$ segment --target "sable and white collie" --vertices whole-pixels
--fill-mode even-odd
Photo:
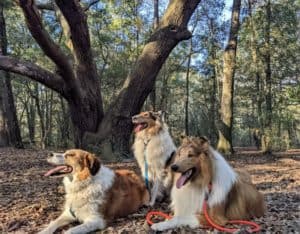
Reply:
[[[172,204],[171,205],[175,215],[172,219],[151,225],[151,229],[159,231],[184,226],[188,226],[192,228],[207,226],[208,224],[203,214],[202,206],[206,195],[208,195],[207,205],[208,213],[211,219],[216,223],[220,225],[225,225],[229,220],[242,219],[249,219],[253,217],[258,217],[263,215],[265,211],[265,207],[263,195],[259,192],[251,182],[250,174],[243,172],[234,171],[220,154],[210,147],[209,142],[204,138],[189,137],[184,139],[181,146],[177,151],[174,164],[170,165],[174,173],[174,181],[171,193]]]
[[[163,115],[161,111],[156,112],[146,111],[132,117],[132,121],[134,125],[135,138],[133,146],[133,152],[149,190],[151,186],[151,198],[150,205],[153,206],[156,200],[162,199],[165,193],[171,189],[172,183],[172,176],[171,172],[168,168],[169,163],[170,164],[174,154],[175,154],[176,148],[168,131],[168,127],[164,121]]]
[[[143,182],[133,171],[125,170],[118,170],[114,171],[102,165],[96,156],[83,150],[74,149],[66,151],[64,154],[55,154],[47,160],[50,163],[56,165],[56,167],[47,172],[44,176],[56,176],[54,175],[64,176],[63,181],[66,193],[64,211],[58,218],[50,223],[48,227],[41,231],[40,234],[46,234],[53,233],[58,228],[76,220],[82,223],[82,224],[69,229],[65,233],[71,234],[87,233],[98,229],[102,229],[106,227],[107,223],[117,217],[124,216],[136,212],[138,208],[149,203],[149,194]]]

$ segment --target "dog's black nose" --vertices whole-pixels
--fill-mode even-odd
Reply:
[[[136,116],[132,116],[132,121],[136,120],[138,118]]]
[[[178,165],[174,164],[171,166],[171,169],[176,172],[178,169],[179,168]]]
[[[54,155],[52,152],[47,155],[50,157],[54,156]]]

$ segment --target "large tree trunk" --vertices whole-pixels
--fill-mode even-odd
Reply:
[[[131,117],[140,111],[146,98],[152,90],[154,84],[158,73],[164,63],[172,50],[180,41],[189,39],[191,35],[187,28],[187,24],[190,18],[200,1],[201,0],[174,0],[170,2],[157,30],[150,37],[137,61],[133,70],[128,76],[120,93],[117,98],[108,109],[109,110],[102,121],[97,134],[92,136],[89,134],[87,137],[91,143],[102,141],[106,138],[111,143],[113,150],[121,153],[127,154],[129,150],[129,141],[132,128]]]
[[[0,56],[0,69],[24,75],[46,86],[62,95],[67,101],[75,131],[75,143],[77,147],[83,146],[82,137],[85,132],[97,132],[95,140],[97,142],[108,140],[114,151],[127,154],[129,150],[129,141],[132,129],[131,116],[139,112],[146,98],[153,88],[158,72],[172,50],[179,42],[190,38],[191,34],[187,28],[187,24],[200,0],[171,0],[159,26],[147,42],[132,71],[128,76],[119,94],[111,104],[104,117],[100,87],[100,82],[92,54],[86,16],[78,0],[54,0],[69,27],[71,47],[69,46],[72,59],[53,41],[44,27],[38,10],[33,0],[18,0],[25,16],[27,25],[32,35],[43,51],[53,62],[56,66],[58,72],[54,73],[34,64],[5,56]]]
[[[236,61],[236,54],[237,44],[239,25],[239,16],[240,12],[241,0],[234,0],[232,10],[231,24],[230,31],[229,40],[224,53],[223,83],[222,89],[221,108],[221,120],[219,132],[218,150],[226,154],[233,153],[232,138],[233,111],[233,105],[234,83],[234,77]]]
[[[2,95],[2,102],[0,105],[3,105],[3,109],[5,113],[8,137],[10,144],[18,148],[23,148],[23,145],[20,132],[14,101],[12,90],[10,77],[9,73],[5,72],[1,72],[3,75],[1,82],[0,82],[3,89],[0,95]],[[0,55],[7,55],[7,45],[6,28],[4,14],[4,8],[3,3],[0,3]]]

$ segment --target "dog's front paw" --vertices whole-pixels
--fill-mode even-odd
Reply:
[[[151,229],[155,231],[162,231],[168,229],[168,227],[167,227],[165,222],[159,222],[161,223],[156,223],[151,226]]]

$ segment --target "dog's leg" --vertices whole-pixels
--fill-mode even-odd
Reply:
[[[187,226],[191,228],[196,228],[200,226],[199,222],[196,216],[194,215],[190,215],[188,216],[175,216],[171,219],[166,221],[154,224],[151,227],[152,230],[159,231],[163,231],[169,229],[173,229],[178,227]]]
[[[64,233],[66,234],[77,234],[88,233],[96,230],[103,229],[104,229],[106,225],[104,220],[102,218],[98,217],[93,217],[95,218],[89,218],[89,219],[84,221],[84,223],[75,227],[71,228]]]
[[[75,221],[75,219],[68,211],[64,211],[58,218],[53,221],[51,221],[49,225],[44,229],[37,234],[51,234],[55,232],[55,230],[62,226],[66,225],[74,221]]]
[[[159,180],[155,180],[153,186],[151,190],[151,199],[149,205],[152,206],[154,205],[157,197],[160,184]]]

